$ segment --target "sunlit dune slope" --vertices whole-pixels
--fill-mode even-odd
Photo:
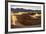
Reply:
[[[17,13],[11,13],[12,17],[12,24],[15,25],[16,25],[16,21],[17,21],[22,24],[25,25],[31,25],[36,24],[40,24],[41,20],[40,21],[41,18],[41,14],[35,13],[33,16],[31,12],[30,14],[27,12],[19,12]],[[40,18],[38,18],[39,16]]]

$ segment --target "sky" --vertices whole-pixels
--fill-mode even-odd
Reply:
[[[17,8],[21,8],[28,9],[37,10],[41,10],[41,6],[26,6],[22,5],[24,6],[18,5],[11,5],[11,8],[15,8],[13,9]]]

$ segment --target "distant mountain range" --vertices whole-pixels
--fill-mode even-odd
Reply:
[[[41,10],[35,10],[29,9],[19,8],[13,9],[15,8],[11,8],[11,11],[20,12],[41,12]]]

